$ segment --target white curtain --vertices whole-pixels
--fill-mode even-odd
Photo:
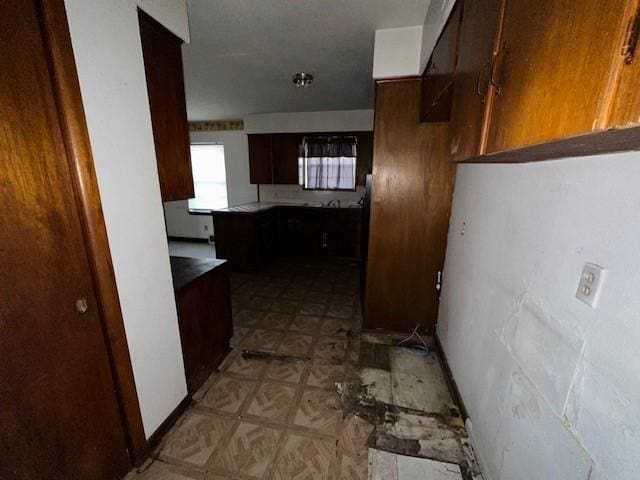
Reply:
[[[300,164],[302,176],[301,183],[305,188],[330,190],[339,189],[355,190],[356,162],[356,137],[319,136],[317,137],[306,137],[303,141]]]
[[[356,159],[352,157],[314,157],[306,159],[306,166],[307,170],[305,187],[311,189],[354,189]]]

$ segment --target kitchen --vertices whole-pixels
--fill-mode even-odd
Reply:
[[[3,227],[0,231],[0,259],[3,265],[0,350],[5,354],[0,393],[0,477],[115,480],[292,479],[636,479],[640,471],[638,327],[638,211],[640,96],[637,54],[640,26],[639,0],[538,1],[488,0],[211,1],[207,0],[28,0],[1,5],[0,79]]]

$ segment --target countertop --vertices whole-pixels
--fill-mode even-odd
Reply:
[[[178,291],[193,280],[226,263],[226,260],[216,259],[197,258],[170,256],[170,261],[173,280],[174,292]]]
[[[362,206],[355,204],[335,206],[322,206],[321,204],[311,203],[294,203],[272,202],[254,202],[252,203],[245,204],[219,209],[189,209],[189,214],[202,215],[207,215],[215,213],[240,213],[251,214],[269,210],[277,207],[298,208],[316,208],[325,210],[338,209],[361,210]]]

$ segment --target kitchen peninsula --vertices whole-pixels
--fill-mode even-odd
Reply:
[[[341,206],[338,201],[327,204],[294,204],[258,202],[215,210],[190,210],[191,214],[211,214],[213,219],[217,258],[226,259],[233,271],[256,271],[266,266],[276,257],[295,257],[304,258],[327,257],[360,258],[360,248],[362,207],[358,204]]]

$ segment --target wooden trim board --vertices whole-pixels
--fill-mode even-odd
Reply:
[[[468,411],[465,405],[455,380],[438,336],[436,333],[433,337],[437,356],[443,369],[447,386],[457,405],[464,421],[469,418]]]
[[[150,436],[148,440],[148,445],[150,450],[155,449],[166,434],[190,405],[192,401],[192,397],[188,393],[169,415],[161,424]]]

